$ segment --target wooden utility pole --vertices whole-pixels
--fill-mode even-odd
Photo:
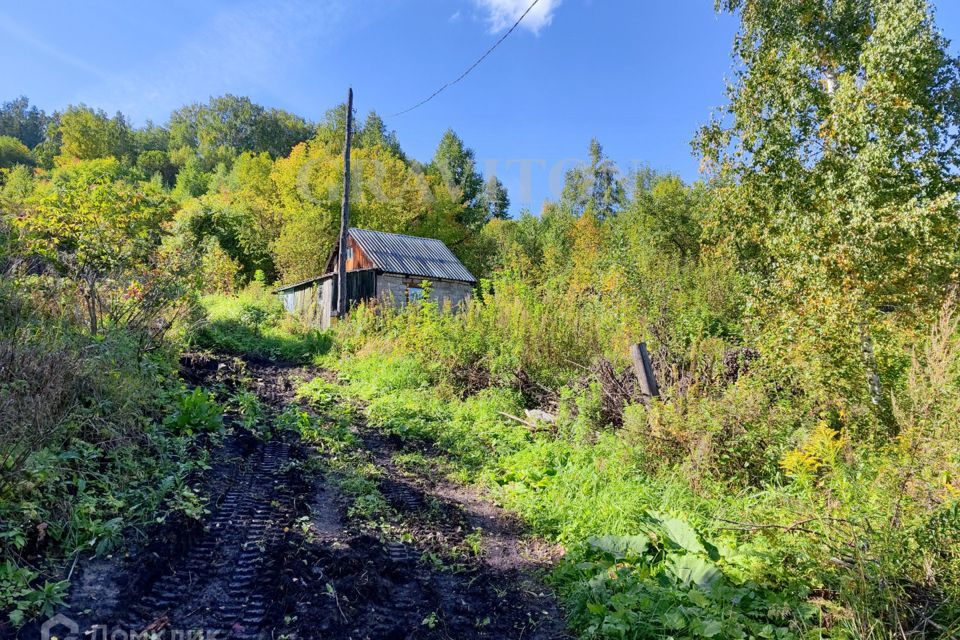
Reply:
[[[341,211],[341,225],[338,243],[337,308],[337,316],[343,318],[347,312],[347,284],[346,261],[347,244],[349,225],[350,166],[352,123],[352,109],[353,97],[352,88],[348,88],[346,109],[346,125],[344,153],[343,193]]]

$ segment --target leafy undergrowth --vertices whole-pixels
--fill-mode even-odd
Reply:
[[[457,480],[484,482],[502,504],[519,513],[536,532],[565,543],[568,554],[551,579],[568,606],[571,627],[590,638],[800,637],[816,622],[817,608],[807,604],[803,587],[768,577],[774,561],[764,550],[762,539],[751,545],[727,536],[708,542],[702,531],[695,530],[690,521],[703,522],[712,507],[693,496],[686,485],[671,477],[650,478],[630,466],[630,451],[611,433],[589,444],[534,431],[504,416],[522,414],[522,398],[511,389],[489,388],[461,400],[430,384],[428,376],[413,358],[372,356],[341,360],[340,367],[346,393],[365,400],[368,423],[396,437],[437,445],[445,453]],[[300,393],[306,397],[330,392],[305,386]],[[666,506],[678,513],[674,516],[652,515]]]
[[[753,559],[751,552],[741,548],[714,546],[682,520],[648,513],[641,518],[633,535],[591,537],[574,552],[575,561],[567,560],[557,572],[555,579],[573,606],[570,621],[588,636],[616,637],[790,638],[815,618],[818,608],[802,600],[802,594],[771,589],[744,578]]]
[[[205,466],[205,449],[196,442],[221,429],[220,407],[202,392],[188,392],[178,380],[175,359],[164,350],[142,355],[137,338],[121,328],[108,328],[95,338],[0,286],[0,558],[0,610],[6,620],[0,622],[0,632],[7,622],[15,627],[36,616],[48,616],[62,600],[68,586],[69,565],[80,554],[107,554],[127,535],[170,517],[199,517],[203,503],[188,484],[189,475]]]
[[[309,328],[285,312],[277,298],[264,289],[263,285],[255,281],[237,297],[215,294],[202,297],[201,303],[206,312],[206,321],[201,324],[193,337],[194,345],[217,352],[297,363],[309,362],[330,350],[331,342],[328,333]]]
[[[521,515],[534,532],[565,544],[567,555],[552,575],[553,584],[566,603],[572,629],[589,638],[762,638],[883,637],[879,626],[867,631],[862,625],[898,600],[929,606],[931,597],[942,602],[934,612],[942,637],[950,637],[955,612],[947,589],[950,567],[956,567],[957,524],[942,509],[929,512],[901,494],[899,509],[909,523],[896,531],[883,521],[896,510],[897,493],[890,484],[904,442],[891,449],[844,459],[846,442],[824,426],[818,427],[784,459],[790,478],[750,488],[723,481],[721,474],[699,474],[693,484],[689,465],[651,464],[648,442],[630,432],[637,412],[628,410],[625,429],[612,430],[597,421],[595,387],[570,387],[553,424],[524,425],[507,416],[523,416],[524,400],[514,388],[490,387],[464,396],[412,356],[381,348],[328,360],[338,368],[344,394],[364,400],[367,422],[388,434],[442,450],[447,471],[458,480],[483,484],[499,502]],[[904,575],[912,564],[937,553],[942,587],[890,583],[886,575]],[[301,389],[302,396],[323,398],[335,392],[326,384]]]

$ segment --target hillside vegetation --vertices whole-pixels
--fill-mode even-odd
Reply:
[[[48,116],[20,98],[0,108],[0,487],[0,605],[13,625],[53,612],[64,597],[73,560],[86,553],[104,554],[164,520],[201,518],[203,503],[190,486],[222,430],[221,406],[201,388],[188,388],[176,375],[179,354],[191,348],[330,369],[338,383],[318,378],[298,390],[307,401],[357,401],[369,426],[416,447],[413,463],[480,488],[565,553],[548,578],[563,602],[571,629],[584,638],[948,638],[960,636],[960,148],[960,72],[925,0],[817,2],[719,0],[717,6],[740,19],[727,105],[693,137],[705,179],[693,185],[665,172],[623,173],[592,140],[588,161],[568,172],[559,199],[512,218],[503,184],[478,172],[473,153],[452,130],[444,134],[430,163],[412,160],[374,112],[356,129],[351,217],[355,226],[443,239],[480,281],[471,303],[456,311],[425,300],[400,309],[365,304],[325,333],[285,315],[270,286],[320,274],[338,228],[345,108],[335,106],[319,124],[230,95],[182,108],[163,126],[132,127],[126,119],[77,105]],[[630,364],[630,345],[643,341],[650,349],[661,396],[643,397]]]

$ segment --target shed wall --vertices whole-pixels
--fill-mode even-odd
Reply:
[[[375,266],[373,263],[353,237],[348,237],[348,247],[350,251],[346,263],[346,272],[369,269]]]
[[[320,313],[314,321],[321,329],[326,329],[330,327],[333,310],[333,306],[335,303],[335,282],[333,278],[325,278],[317,283],[320,302]]]
[[[385,273],[378,273],[374,270],[347,272],[348,300],[350,308],[359,302],[376,298],[383,304],[394,304],[402,306],[409,302],[408,292],[411,287],[421,288],[425,280],[430,283],[430,299],[437,301],[442,305],[449,304],[454,311],[472,296],[472,286],[467,283]],[[331,327],[337,296],[337,277],[333,274],[295,288],[282,291],[279,295],[286,310],[313,325],[323,329]]]
[[[442,305],[449,301],[451,308],[456,308],[471,297],[472,291],[472,286],[466,283],[407,276],[396,274],[389,274],[385,273],[379,275],[377,279],[376,296],[385,304],[393,303],[402,306],[408,302],[408,288],[413,287],[420,288],[424,281],[430,282],[430,299],[438,301]]]
[[[287,290],[281,293],[281,299],[287,312],[306,318],[309,318],[319,312],[318,306],[320,301],[317,297],[317,289],[315,284],[311,284],[295,289]]]
[[[335,275],[330,275],[295,288],[284,290],[279,294],[285,308],[289,313],[297,315],[307,322],[324,329],[328,328],[331,324],[337,297],[337,283]],[[376,294],[376,273],[371,270],[347,272],[347,292],[348,304],[351,308],[360,301],[372,299]]]

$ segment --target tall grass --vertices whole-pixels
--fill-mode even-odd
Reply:
[[[958,470],[959,450],[957,318],[949,305],[916,350],[900,386],[893,386],[897,437],[888,441],[856,440],[858,420],[873,421],[871,412],[852,403],[837,407],[778,384],[775,365],[761,361],[739,362],[731,375],[728,353],[738,353],[740,337],[706,336],[679,339],[676,334],[689,321],[639,313],[627,318],[595,299],[552,297],[518,283],[496,282],[461,315],[449,314],[428,302],[403,310],[361,311],[337,328],[336,355],[326,362],[338,368],[349,393],[366,401],[369,422],[400,437],[434,442],[459,469],[459,477],[483,484],[499,502],[519,513],[535,531],[567,546],[568,558],[556,573],[557,587],[567,599],[576,629],[589,636],[617,638],[672,637],[915,637],[951,637],[960,621]],[[605,423],[599,410],[604,391],[590,366],[599,356],[625,363],[619,352],[644,321],[666,381],[661,399],[627,406],[620,428]],[[666,593],[649,580],[667,580],[671,562],[694,562],[669,555],[611,559],[604,546],[649,533],[652,522],[666,516],[689,524],[719,555],[696,557],[723,575],[715,587],[678,582]],[[556,423],[529,426],[512,419],[531,405],[517,372],[522,370],[555,400]],[[684,619],[672,618],[658,603],[670,601]],[[692,623],[698,618],[726,621],[706,627]],[[657,322],[670,324],[662,341],[657,338]],[[461,372],[471,367],[484,375],[465,378]],[[477,390],[477,378],[491,386]]]
[[[280,360],[298,363],[309,362],[328,351],[331,343],[327,333],[312,328],[286,313],[276,296],[256,280],[237,295],[211,294],[202,297],[200,303],[206,314],[190,337],[194,346],[224,353]]]

